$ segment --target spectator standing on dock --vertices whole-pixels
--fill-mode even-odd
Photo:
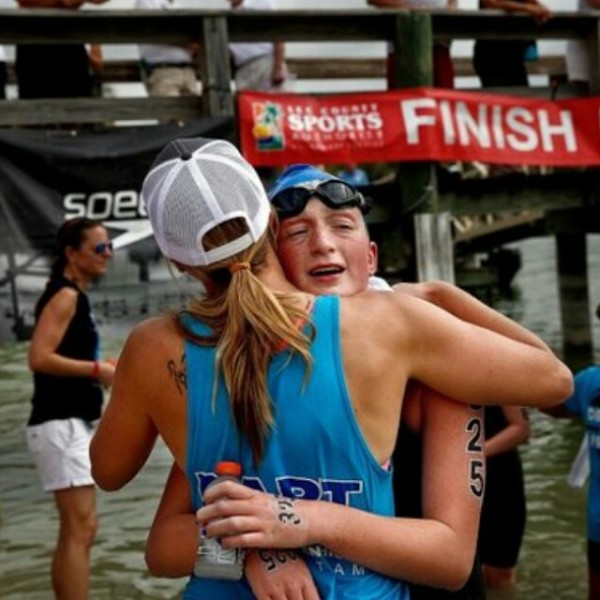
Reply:
[[[473,56],[473,67],[479,78],[483,88],[506,87],[525,87],[529,85],[526,64],[532,51],[537,55],[537,49],[535,40],[504,39],[479,39],[475,41]],[[480,0],[479,5],[481,9],[502,10],[511,13],[524,13],[530,15],[540,24],[548,20],[551,16],[551,11],[542,3],[537,0]],[[485,165],[478,162],[472,163],[474,169],[467,170],[467,177],[496,177],[525,172],[522,165],[511,165],[499,164]]]
[[[229,44],[236,90],[283,91],[287,80],[289,76],[285,62],[285,47],[283,42],[245,42]],[[228,0],[231,7],[237,10],[274,10],[275,8],[273,0]]]
[[[451,40],[433,42],[433,83],[434,87],[449,89],[454,89],[454,68],[450,53]],[[424,10],[431,9],[457,9],[457,0],[367,0],[368,4],[377,8],[420,9]],[[394,57],[390,50],[387,68],[388,87],[391,88],[394,70]]]
[[[56,234],[56,256],[48,283],[36,306],[36,322],[29,350],[29,366],[33,373],[34,389],[31,414],[27,426],[27,442],[36,464],[44,491],[53,492],[59,515],[59,532],[52,562],[52,584],[57,600],[87,600],[89,588],[89,557],[97,526],[95,491],[89,456],[89,446],[95,423],[100,417],[103,398],[102,387],[111,386],[115,367],[112,361],[100,359],[99,339],[86,291],[92,281],[106,273],[112,254],[111,246],[106,229],[97,221],[79,217],[64,222]]]
[[[475,42],[473,58],[473,66],[480,79],[482,87],[509,87],[528,86],[528,75],[526,67],[527,51],[534,44],[534,40],[497,39],[479,39]],[[552,14],[547,6],[537,0],[480,0],[480,9],[503,10],[510,13],[524,13],[532,16],[536,22],[541,24],[547,21]]]
[[[552,416],[562,418],[579,418],[585,426],[588,452],[589,456],[589,484],[587,504],[587,551],[588,573],[588,600],[598,600],[600,596],[600,365],[592,365],[578,372],[575,377],[575,391],[563,404],[542,411]],[[596,309],[596,316],[600,319],[600,303]]]
[[[486,470],[486,487],[482,509],[478,545],[478,552],[487,586],[492,589],[506,589],[514,587],[517,581],[517,564],[526,523],[526,500],[523,470],[518,446],[527,442],[530,434],[529,420],[526,410],[519,407],[484,407]]]
[[[589,83],[592,78],[590,55],[593,49],[587,42],[582,39],[570,39],[567,44],[566,61],[567,75],[569,82],[584,84],[588,89]],[[596,10],[600,9],[600,0],[578,0],[578,12],[584,12],[590,10]]]
[[[193,44],[183,46],[160,44],[140,44],[139,48],[141,72],[145,87],[149,96],[184,96],[199,95],[200,88],[197,76],[196,57],[197,46]],[[136,10],[169,10],[177,8],[174,0],[135,0],[135,6]]]
[[[84,44],[17,44],[15,65],[19,99],[90,97],[94,95],[94,80],[92,72],[93,63]],[[18,0],[20,8],[54,8],[70,10],[78,9],[86,3],[100,5],[108,0]]]

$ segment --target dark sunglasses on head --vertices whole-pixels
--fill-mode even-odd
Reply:
[[[111,252],[112,254],[113,250],[113,246],[112,242],[103,242],[96,244],[93,249],[95,253],[99,255],[104,254],[107,250]]]
[[[362,194],[352,186],[342,181],[327,181],[320,184],[315,189],[309,189],[301,187],[291,187],[278,192],[270,201],[275,208],[280,219],[284,219],[298,215],[304,210],[309,200],[315,197],[319,198],[324,204],[333,209],[338,209],[346,207],[358,207],[364,215],[370,208]]]

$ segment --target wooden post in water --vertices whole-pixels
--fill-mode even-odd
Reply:
[[[203,45],[200,55],[200,69],[202,81],[202,95],[204,107],[204,114],[208,116],[234,116],[233,97],[231,86],[231,72],[229,56],[227,24],[226,17],[204,17],[203,22]]]
[[[600,22],[596,21],[595,27],[589,35],[587,40],[587,44],[589,55],[589,73],[590,79],[589,84],[591,96],[600,94]]]
[[[594,356],[592,329],[590,318],[590,311],[585,212],[580,209],[575,215],[570,211],[553,212],[550,217],[559,223],[556,236],[558,280],[560,311],[562,322],[563,346],[564,361],[573,369],[577,370],[593,362]],[[593,95],[600,94],[600,25],[597,21],[595,28],[588,35],[587,43],[590,71],[589,92]],[[582,200],[582,206],[587,205],[585,196]]]
[[[557,245],[558,283],[560,298],[560,311],[562,322],[564,359],[570,367],[576,370],[591,363],[593,359],[592,336],[590,318],[590,307],[588,293],[587,266],[587,253],[586,234],[560,234],[556,235]]]
[[[455,283],[453,244],[451,225],[451,216],[449,212],[440,212],[436,213],[420,213],[415,216],[415,237],[417,268],[417,281],[445,280],[451,283]]]
[[[588,282],[588,269],[586,235],[580,226],[585,217],[580,208],[576,211],[565,210],[552,212],[548,217],[548,228],[556,227],[556,240],[559,299],[563,338],[563,350],[564,360],[572,369],[576,370],[591,363],[593,359],[592,336]]]
[[[392,211],[389,236],[381,251],[388,264],[399,262],[402,245],[397,242],[403,238],[407,240],[416,253],[433,251],[434,243],[417,243],[415,235],[415,225],[412,218],[413,213],[435,212],[437,208],[437,189],[434,166],[428,162],[406,162],[398,166],[397,179],[401,193],[403,210],[407,212],[408,206],[415,209],[408,212],[405,218],[406,223],[401,223],[399,217],[400,211]],[[433,40],[431,16],[425,11],[403,12],[396,17],[396,33],[393,45],[393,88],[428,86],[433,85]],[[420,264],[429,273],[435,267],[425,268],[424,265],[429,262],[434,263],[441,255],[437,252],[423,256],[410,256],[411,272],[417,275],[416,263]]]

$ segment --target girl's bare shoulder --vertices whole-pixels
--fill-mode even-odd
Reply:
[[[411,306],[415,299],[401,293],[377,291],[366,291],[354,296],[342,299],[342,326],[346,328],[369,333],[366,337],[374,339],[383,345],[387,340],[391,343],[399,339],[407,339],[410,328],[412,310]]]
[[[170,353],[174,347],[181,348],[182,344],[182,340],[180,335],[176,328],[172,316],[165,315],[151,318],[145,320],[136,325],[129,334],[125,346],[125,350],[138,352],[142,355],[154,355],[166,353]]]
[[[391,322],[405,320],[409,314],[414,312],[423,301],[416,297],[405,293],[394,291],[385,291],[367,290],[359,294],[349,297],[343,299],[343,305],[349,312],[362,314],[378,320],[383,320]]]

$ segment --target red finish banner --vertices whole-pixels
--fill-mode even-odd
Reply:
[[[417,88],[381,92],[319,96],[245,92],[238,95],[239,128],[243,155],[255,166],[282,166],[299,162],[324,163],[410,161],[476,161],[505,164],[563,166],[600,166],[600,96],[553,101],[502,95],[427,88]]]

